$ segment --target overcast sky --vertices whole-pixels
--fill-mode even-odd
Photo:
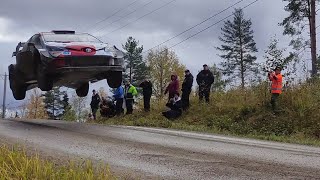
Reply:
[[[145,50],[157,45],[220,11],[239,1],[237,0],[177,0],[172,2],[169,0],[126,0],[57,0],[53,1],[45,0],[28,0],[24,1],[12,0],[1,0],[0,13],[0,75],[7,71],[7,66],[11,63],[15,63],[15,59],[10,57],[18,42],[27,40],[34,34],[38,32],[49,31],[56,29],[64,29],[88,32],[99,37],[103,41],[120,47],[126,41],[127,37],[132,36],[136,39],[143,45]],[[285,5],[281,0],[260,0],[244,10],[246,18],[250,18],[253,24],[254,36],[259,52],[257,55],[260,62],[271,37],[276,34],[284,47],[288,44],[288,37],[282,37],[283,28],[277,25],[287,14],[283,9]],[[215,47],[221,44],[218,39],[221,33],[220,29],[224,23],[219,23],[198,35],[173,48],[182,62],[195,74],[201,69],[204,63],[212,64],[221,62]],[[191,35],[219,21],[232,13],[235,8],[231,8],[205,23],[172,40],[164,44],[169,47],[181,41]],[[244,0],[234,7],[244,7],[255,0]],[[98,88],[102,86],[106,86],[106,82],[100,82],[90,88]],[[12,93],[8,90],[8,102],[13,103]],[[1,86],[0,91],[1,95],[0,100],[2,105],[2,96],[3,82],[0,78]],[[111,17],[109,17],[120,9],[124,9]],[[158,10],[148,15],[145,15],[156,9]],[[98,24],[102,20],[108,17],[110,18]],[[171,2],[162,8],[157,9],[169,2]],[[130,12],[130,16],[124,17]],[[139,17],[145,16],[137,21]],[[120,29],[123,25],[127,25]]]

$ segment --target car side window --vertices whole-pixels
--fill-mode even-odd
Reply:
[[[34,43],[36,45],[41,45],[40,39],[40,35],[38,34],[34,35],[31,39],[30,42]]]

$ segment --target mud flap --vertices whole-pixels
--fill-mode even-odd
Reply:
[[[24,51],[26,52],[21,52],[17,54],[16,58],[17,64],[18,64],[20,68],[19,69],[25,74],[33,74],[35,68],[34,66],[33,59],[33,55],[31,51]]]

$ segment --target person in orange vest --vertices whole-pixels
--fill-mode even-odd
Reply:
[[[274,72],[269,72],[268,75],[270,81],[272,81],[271,90],[272,95],[271,100],[272,110],[275,112],[277,109],[277,103],[279,95],[282,93],[282,80],[283,78],[281,72],[282,68],[278,66],[278,67],[275,68]]]

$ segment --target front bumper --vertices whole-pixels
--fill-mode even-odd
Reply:
[[[122,59],[115,59],[111,57],[107,56],[75,56],[63,57],[55,58],[42,56],[42,64],[44,71],[48,73],[48,74],[52,74],[64,72],[97,72],[118,71],[123,71],[124,69],[124,60]]]
[[[64,73],[65,72],[94,72],[98,73],[101,72],[116,71],[120,71],[122,72],[124,70],[122,66],[89,66],[87,67],[64,67],[58,68],[57,67],[56,72]]]

